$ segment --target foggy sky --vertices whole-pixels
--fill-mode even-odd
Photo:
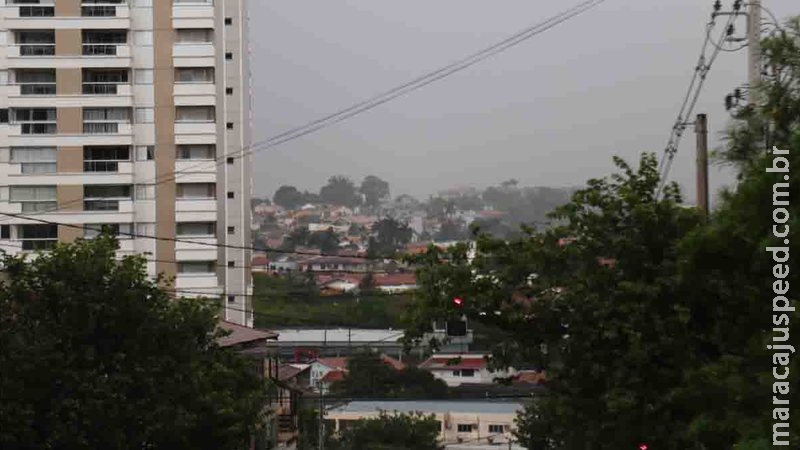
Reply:
[[[404,192],[423,198],[436,190],[467,185],[482,187],[515,177],[523,185],[572,186],[611,172],[613,154],[634,161],[642,151],[662,152],[692,74],[712,6],[712,0],[609,0],[604,4],[465,70],[336,125],[257,154],[253,158],[254,195],[270,197],[282,183],[316,191],[331,174],[345,174],[358,181],[370,173],[390,181],[393,197]],[[501,40],[575,4],[579,0],[335,0],[250,0],[255,139],[259,141],[369,98]],[[695,112],[708,113],[711,148],[716,148],[729,117],[722,104],[725,95],[746,80],[746,55],[746,51],[722,54],[712,68]],[[694,202],[694,132],[687,128],[671,176],[681,184],[688,202]],[[797,0],[763,0],[781,19],[800,12]],[[712,192],[732,180],[730,170],[711,168]],[[738,35],[746,30],[743,18],[737,24]]]

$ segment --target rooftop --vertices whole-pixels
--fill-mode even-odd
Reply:
[[[329,413],[366,412],[381,411],[407,413],[417,412],[428,413],[508,413],[513,414],[523,409],[523,404],[517,401],[503,400],[435,400],[413,401],[373,400],[365,400],[361,401],[355,401],[330,409]]]
[[[354,343],[394,343],[404,335],[404,330],[380,329],[354,329],[341,328],[337,329],[292,329],[274,330],[278,335],[278,342],[326,342],[330,343],[335,342],[345,343],[349,342]]]
[[[232,332],[226,336],[219,338],[218,342],[220,346],[225,347],[231,346],[263,340],[264,341],[278,338],[278,334],[272,331],[255,329],[229,322],[223,321],[218,325],[224,330]]]

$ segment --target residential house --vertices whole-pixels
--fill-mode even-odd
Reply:
[[[299,269],[303,271],[324,272],[335,272],[339,271],[352,272],[367,272],[369,267],[366,259],[361,258],[334,256],[319,256],[306,260],[299,264]]]
[[[325,393],[329,391],[332,383],[343,380],[348,370],[349,357],[328,357],[326,358],[318,358],[310,363],[310,385],[319,391]],[[386,355],[379,356],[385,364],[396,370],[402,370],[406,367],[402,362]]]
[[[495,371],[488,369],[489,362],[486,355],[480,354],[455,354],[437,354],[420,364],[419,368],[429,371],[437,378],[443,380],[449,387],[455,387],[465,384],[492,384],[496,378],[506,378],[516,373],[512,368],[507,371]]]

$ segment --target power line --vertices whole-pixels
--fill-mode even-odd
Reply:
[[[719,13],[716,9],[712,14],[711,19],[706,26],[705,37],[692,79],[690,83],[670,135],[659,165],[660,183],[655,194],[655,198],[659,197],[666,184],[673,161],[685,129],[689,123],[690,117],[693,112],[698,100],[707,76],[713,63],[722,49],[722,44],[729,35],[733,22],[738,15],[741,4],[741,0],[735,0],[734,5],[734,12],[728,13],[728,19],[716,43],[711,40],[711,32],[716,23],[716,17]],[[710,56],[706,59],[706,52],[710,41],[715,46]]]
[[[607,0],[587,0],[519,32],[499,42],[438,69],[363,101],[298,127],[286,131],[267,139],[255,143],[243,149],[224,154],[214,166],[226,164],[229,158],[239,159],[258,151],[269,149],[327,127],[367,111],[406,94],[472,66],[494,55],[519,44],[599,5]],[[149,181],[156,181],[155,185],[175,180],[179,174],[188,172],[192,169],[207,165],[209,163],[200,163],[163,175],[154,178],[137,184],[149,184]],[[56,208],[42,213],[57,211],[71,203],[66,202]],[[72,205],[80,200],[74,200]]]
[[[143,238],[169,242],[191,244],[219,248],[225,248],[239,250],[262,251],[282,254],[314,256],[319,257],[336,257],[336,255],[323,255],[313,252],[291,251],[267,247],[261,247],[245,246],[223,243],[214,243],[176,238],[155,236],[144,234],[121,231],[116,231],[117,234],[137,238]],[[24,220],[28,220],[44,224],[60,226],[76,229],[97,231],[96,227],[52,221],[15,213],[0,212],[1,215]],[[378,261],[392,260],[392,258],[387,258],[363,256],[346,256],[345,258]]]

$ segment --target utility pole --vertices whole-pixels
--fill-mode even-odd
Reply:
[[[762,67],[761,58],[761,16],[762,12],[761,7],[762,0],[750,0],[748,14],[748,28],[747,32],[748,50],[748,85],[749,89],[748,96],[748,102],[752,105],[757,105],[759,98],[758,87],[760,83]]]
[[[709,187],[708,176],[708,142],[707,119],[706,114],[698,114],[695,121],[696,145],[696,160],[697,206],[704,214],[708,215],[709,211],[709,200],[708,191]]]
[[[320,392],[319,417],[318,432],[318,450],[324,450],[325,442],[324,417],[324,393],[321,382],[319,386]]]

